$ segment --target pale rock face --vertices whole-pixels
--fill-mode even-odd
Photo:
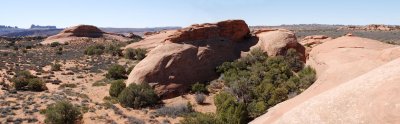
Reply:
[[[309,88],[301,94],[272,108],[265,114],[252,121],[251,124],[278,123],[358,123],[399,123],[400,114],[400,110],[398,106],[400,99],[393,96],[399,96],[400,92],[396,92],[400,87],[395,81],[399,79],[400,69],[397,65],[400,64],[400,48],[393,45],[385,44],[378,41],[352,36],[346,36],[331,40],[314,47],[311,52],[307,64],[316,69],[318,78],[316,82]]]
[[[175,30],[172,30],[168,31],[162,31],[156,34],[146,36],[144,39],[139,42],[137,42],[127,45],[124,49],[130,48],[135,49],[147,49],[145,50],[150,51],[156,47],[163,44],[168,37],[174,33],[175,33]]]
[[[303,45],[304,46],[306,50],[305,51],[305,55],[308,60],[309,54],[311,52],[312,48],[323,43],[327,41],[332,40],[332,38],[324,35],[311,35],[313,36],[308,36],[302,39],[299,43]]]

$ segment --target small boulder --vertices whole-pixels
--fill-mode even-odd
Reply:
[[[301,45],[301,44],[297,42],[297,39],[294,33],[288,30],[280,29],[261,29],[263,30],[255,31],[257,33],[255,34],[258,39],[258,43],[250,48],[251,49],[260,48],[260,49],[268,54],[268,56],[272,56],[285,55],[287,50],[291,48],[295,49],[298,53],[302,54],[302,60],[304,61],[306,60],[305,55],[305,47]]]

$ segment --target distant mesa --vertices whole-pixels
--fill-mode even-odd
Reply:
[[[400,26],[382,25],[384,24],[369,24],[371,25],[361,26],[347,26],[341,27],[337,30],[360,30],[375,31],[385,31],[400,30]]]
[[[0,25],[0,29],[18,29],[18,27],[16,26],[10,26]]]
[[[44,26],[36,25],[32,24],[30,28],[31,29],[57,29],[57,27],[55,26]]]
[[[48,44],[54,42],[58,42],[62,43],[66,42],[79,40],[91,38],[102,38],[108,40],[127,41],[131,39],[122,35],[111,33],[104,32],[95,26],[89,25],[77,25],[79,26],[75,26],[67,28],[62,31],[56,35],[48,37],[45,41],[42,42],[42,44]]]

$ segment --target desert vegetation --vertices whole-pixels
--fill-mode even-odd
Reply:
[[[308,35],[323,34],[335,38],[350,33],[383,40],[395,45],[398,40],[397,31],[346,31],[329,28],[305,30],[298,29],[288,30],[282,29],[278,30],[260,29],[248,30],[248,25],[242,20],[230,20],[221,22],[195,25],[176,31],[144,32],[144,39],[130,32],[120,34],[104,32],[94,26],[84,25],[68,28],[59,35],[42,38],[22,38],[0,37],[0,92],[0,123],[48,123],[52,124],[65,123],[134,123],[141,124],[148,123],[217,124],[238,124],[247,123],[264,114],[272,107],[278,108],[286,104],[276,105],[290,99],[294,100],[305,95],[294,97],[301,93],[310,93],[308,88],[316,81],[316,72],[312,67],[304,65],[305,60],[313,62],[312,57],[316,58],[322,62],[327,62],[330,56],[318,58],[312,50],[323,50],[312,48],[322,46],[333,49],[323,44],[330,41],[297,42]],[[369,45],[359,44],[367,40],[350,35],[344,36],[345,42],[340,41],[336,47],[345,50],[358,49],[354,52],[367,53],[375,53],[370,55],[384,55],[382,61],[392,61],[396,55],[395,46],[386,44],[376,43],[371,46],[379,46],[379,50],[369,51]],[[371,61],[363,64],[377,66],[375,62]],[[312,40],[325,39],[325,37],[313,37]],[[354,53],[348,56],[364,58]],[[346,70],[355,74],[360,72],[352,70]],[[148,59],[141,62],[147,55]],[[208,37],[203,34],[213,34]],[[334,51],[338,54],[344,51]],[[322,80],[332,84],[329,80]],[[352,43],[354,39],[359,41]],[[377,52],[384,48],[383,52]]]
[[[124,55],[126,59],[139,60],[141,60],[145,58],[147,53],[148,52],[144,49],[139,49],[141,48],[137,49],[127,48],[126,51],[125,55]]]
[[[20,72],[16,72],[16,74],[14,78],[12,80],[14,83],[14,88],[17,90],[25,90],[38,91],[42,91],[47,89],[46,85],[45,84],[42,79],[38,78],[34,76],[28,71],[18,71]]]
[[[67,101],[59,101],[47,107],[47,108],[45,111],[45,115],[46,117],[45,122],[49,124],[76,124],[82,118],[82,114],[80,109],[74,105]]]
[[[122,106],[127,107],[136,108],[136,109],[140,108],[147,107],[157,104],[160,102],[158,97],[154,91],[149,85],[145,84],[139,84],[141,85],[135,84],[131,84],[123,90],[122,91],[118,96],[118,100]]]
[[[127,72],[124,66],[120,65],[112,65],[108,70],[107,75],[106,73],[106,78],[111,79],[125,79],[127,76],[126,77],[127,73]]]
[[[300,60],[300,56],[294,49],[289,49],[285,55],[286,56],[269,57],[259,49],[255,49],[246,57],[237,60],[233,62],[227,62],[218,67],[217,71],[221,73],[226,86],[225,90],[221,92],[216,96],[214,101],[217,108],[216,116],[209,116],[202,114],[196,114],[183,120],[182,124],[187,121],[204,121],[205,117],[216,117],[208,120],[217,120],[218,123],[247,123],[248,121],[265,113],[268,108],[272,107],[281,102],[288,99],[291,94],[298,94],[311,85],[316,79],[314,70],[310,67],[304,67],[304,63]],[[197,84],[193,87],[202,87]],[[197,90],[201,88],[193,88]]]

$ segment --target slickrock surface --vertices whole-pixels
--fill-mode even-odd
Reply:
[[[310,57],[307,63],[316,69],[318,77],[317,81],[309,88],[301,94],[272,108],[265,114],[252,121],[251,124],[272,123],[377,123],[399,123],[400,99],[394,96],[400,96],[399,92],[400,85],[395,81],[399,79],[400,69],[397,65],[400,63],[399,56],[400,58],[400,48],[393,45],[385,44],[378,41],[352,36],[344,36],[324,43],[313,48],[310,54]]]

